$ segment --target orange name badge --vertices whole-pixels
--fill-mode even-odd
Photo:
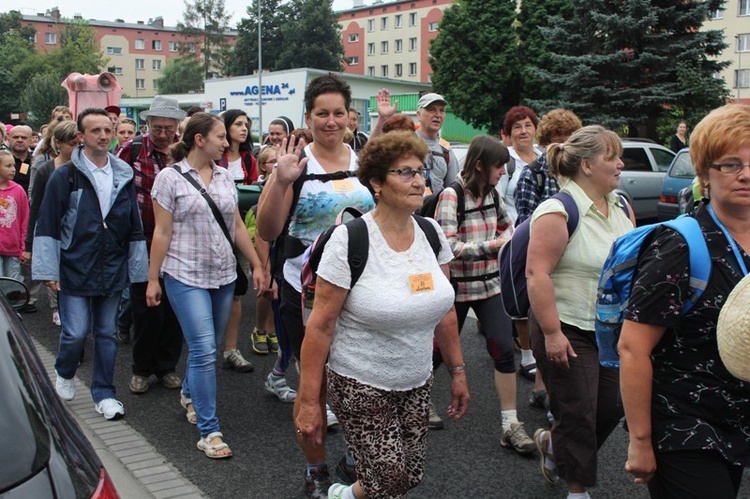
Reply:
[[[350,191],[354,190],[354,185],[351,179],[343,179],[339,180],[332,180],[333,190],[339,192]]]
[[[411,291],[413,294],[431,291],[434,290],[434,286],[432,277],[432,273],[423,273],[409,276]]]
[[[29,166],[27,163],[23,163],[20,165],[19,172],[24,175],[28,174]]]

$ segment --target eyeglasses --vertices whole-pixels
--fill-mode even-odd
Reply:
[[[424,179],[425,173],[425,169],[419,169],[405,168],[403,169],[392,169],[388,170],[388,173],[394,173],[399,175],[402,179],[407,180],[413,180],[416,175],[421,175]]]
[[[152,126],[151,128],[150,126],[150,131],[156,134],[160,134],[164,133],[169,134],[173,134],[177,131],[175,127],[170,127]]]
[[[738,174],[746,167],[750,168],[750,163],[744,164],[739,161],[728,161],[730,162],[709,165],[722,173],[729,174]]]

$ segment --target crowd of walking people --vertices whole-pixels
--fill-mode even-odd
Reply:
[[[182,110],[175,99],[159,95],[139,117],[149,125],[144,134],[114,106],[81,110],[76,116],[63,106],[54,109],[41,137],[24,124],[3,129],[0,168],[0,275],[26,282],[32,297],[24,312],[34,313],[41,283],[47,288],[53,321],[60,329],[55,388],[62,400],[76,397],[75,377],[89,332],[94,338],[92,397],[97,412],[109,421],[126,415],[113,382],[117,343],[133,343],[130,392],[143,396],[155,381],[175,391],[175,402],[198,432],[197,448],[212,460],[232,457],[231,436],[222,434],[217,396],[216,358],[238,373],[255,369],[238,348],[240,332],[247,329],[254,354],[277,356],[272,371],[263,376],[265,389],[290,407],[296,440],[306,463],[300,475],[305,497],[344,499],[403,497],[423,480],[429,431],[442,429],[444,417],[459,421],[471,405],[459,335],[472,309],[492,363],[498,406],[498,444],[521,454],[538,453],[541,480],[564,481],[570,499],[586,499],[597,482],[597,452],[624,417],[630,440],[623,468],[655,498],[737,497],[744,468],[750,465],[750,381],[735,378],[724,364],[717,345],[717,320],[725,300],[750,267],[750,105],[729,104],[711,112],[693,130],[688,145],[703,196],[692,212],[709,249],[711,273],[699,301],[681,313],[692,292],[688,241],[671,227],[657,227],[640,252],[619,341],[621,369],[601,364],[595,331],[598,281],[613,242],[635,229],[636,215],[627,200],[615,193],[623,170],[621,138],[598,124],[584,124],[571,110],[553,109],[540,117],[526,106],[511,107],[498,134],[474,137],[462,164],[441,136],[448,103],[439,93],[424,93],[417,103],[416,120],[399,112],[386,88],[376,95],[378,121],[370,137],[362,133],[348,83],[331,73],[311,80],[305,92],[304,127],[283,116],[273,119],[259,147],[253,143],[250,117],[240,108],[219,114]],[[522,223],[529,236],[526,272],[530,308],[525,317],[508,315],[502,301],[499,255]],[[327,428],[340,425],[348,449],[331,474],[326,453]],[[547,410],[551,428],[528,429],[518,417],[519,402]],[[449,371],[450,405],[441,409],[430,402],[436,368]],[[262,185],[257,207],[240,212],[237,186]],[[253,288],[257,323],[244,328],[241,300]],[[314,286],[302,286],[312,251],[320,254]],[[686,123],[680,123],[672,148],[687,145]],[[534,381],[533,391],[519,394],[517,374]],[[297,390],[287,382],[287,370],[296,365],[300,374]],[[188,348],[185,373],[176,372],[184,345]],[[342,212],[361,215],[343,224]]]

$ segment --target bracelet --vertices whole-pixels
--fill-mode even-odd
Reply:
[[[457,366],[451,367],[446,366],[447,370],[452,374],[452,373],[465,371],[465,364],[462,364]]]

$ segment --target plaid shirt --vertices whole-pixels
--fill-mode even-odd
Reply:
[[[489,206],[487,210],[466,213],[462,225],[458,228],[457,217],[457,195],[453,188],[447,187],[441,192],[436,210],[436,218],[449,242],[455,258],[450,264],[451,278],[477,277],[498,273],[498,251],[490,249],[490,242],[511,226],[513,221],[507,215],[503,201],[500,197],[500,213],[495,213],[492,192],[488,193],[480,204],[469,190],[464,188],[465,213],[480,206]],[[492,297],[500,293],[500,277],[496,275],[486,280],[457,282],[456,302],[477,301]],[[457,181],[463,185],[462,179],[458,176]]]
[[[116,156],[132,166],[134,171],[134,182],[136,190],[136,198],[140,210],[144,233],[149,253],[155,227],[155,223],[151,192],[156,175],[171,163],[171,159],[168,154],[163,153],[155,149],[153,143],[150,139],[149,134],[145,134],[142,139],[143,141],[138,158],[131,158],[132,139],[124,144]]]
[[[522,169],[515,193],[515,204],[518,216],[516,222],[517,225],[530,217],[535,209],[541,202],[558,193],[560,189],[557,179],[549,173],[549,166],[547,162],[546,151],[538,159],[544,179],[544,185],[540,195],[537,175],[527,166]]]

